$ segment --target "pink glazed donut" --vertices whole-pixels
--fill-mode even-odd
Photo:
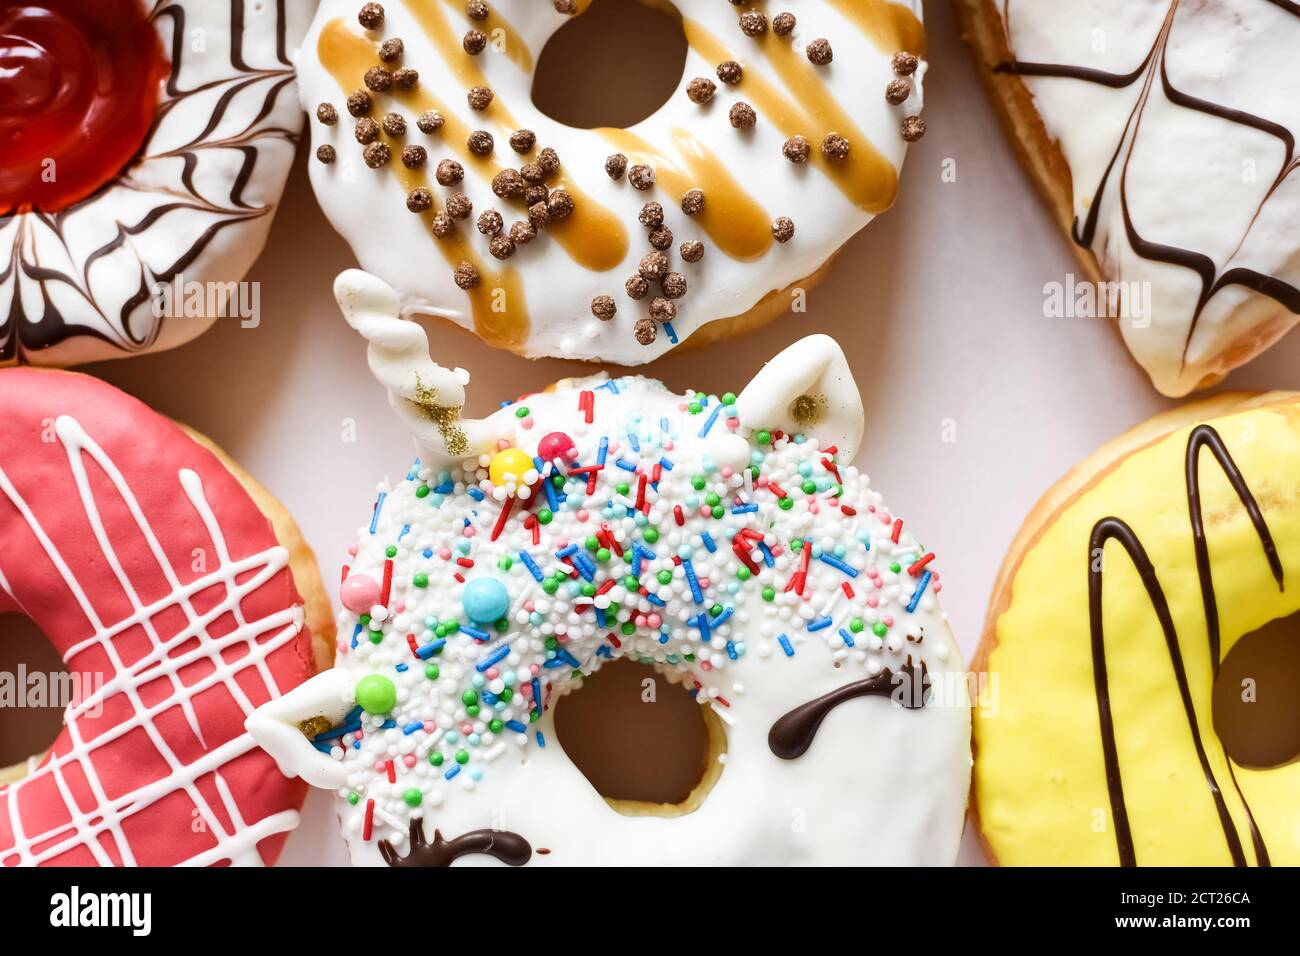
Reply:
[[[0,774],[0,863],[7,865],[143,865],[272,863],[297,819],[306,788],[280,774],[243,728],[251,709],[298,685],[329,661],[332,627],[315,564],[287,513],[220,451],[129,396],[93,378],[66,372],[14,368],[0,374],[0,611],[21,613],[38,625],[64,659],[74,690],[61,733],[47,753]]]

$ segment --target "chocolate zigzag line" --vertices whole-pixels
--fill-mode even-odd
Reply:
[[[1284,145],[1284,161],[1231,255],[1240,250],[1273,194],[1297,167],[1295,135],[1288,128],[1269,119],[1178,91],[1167,74],[1166,52],[1180,0],[1172,0],[1156,40],[1138,67],[1130,73],[1120,74],[1066,64],[1040,63],[1015,60],[993,66],[995,72],[1037,77],[1071,79],[1123,90],[1142,78],[1144,87],[1125,124],[1119,140],[1096,189],[1082,229],[1076,217],[1071,233],[1076,244],[1089,248],[1093,246],[1101,203],[1116,163],[1123,152],[1119,192],[1122,217],[1129,242],[1140,257],[1186,268],[1198,274],[1202,288],[1182,347],[1181,364],[1185,367],[1188,350],[1204,310],[1215,294],[1231,285],[1241,286],[1271,298],[1293,313],[1300,314],[1300,289],[1280,277],[1237,266],[1220,272],[1211,257],[1197,251],[1146,240],[1139,232],[1130,215],[1126,176],[1150,93],[1153,65],[1158,64],[1162,91],[1169,103],[1259,131],[1276,138]],[[1263,0],[1290,14],[1300,18],[1300,4],[1287,0]],[[1003,10],[1009,37],[1009,1]]]
[[[230,63],[234,74],[187,89],[182,86],[187,63],[185,6],[173,0],[158,0],[149,11],[150,21],[171,20],[170,71],[140,156],[118,177],[79,203],[54,213],[35,210],[0,217],[0,235],[13,224],[14,232],[9,259],[0,273],[0,289],[12,289],[8,312],[0,316],[0,363],[23,362],[25,355],[52,347],[77,336],[88,336],[130,353],[145,350],[159,339],[165,319],[155,318],[141,334],[133,333],[130,321],[134,312],[151,298],[151,288],[170,282],[190,266],[225,228],[270,214],[276,204],[256,208],[243,195],[253,177],[260,152],[257,140],[297,142],[298,134],[281,126],[258,128],[271,114],[295,79],[287,41],[287,0],[276,0],[276,58],[284,69],[255,69],[245,60],[245,0],[230,0],[229,17],[231,36]],[[75,214],[112,200],[119,188],[172,199],[151,208],[133,224],[118,222],[114,237],[89,253],[74,257],[65,236]],[[154,226],[167,214],[186,211],[212,215],[214,219],[173,262],[159,269],[150,268],[129,241]],[[140,275],[137,289],[110,318],[91,290],[91,267],[124,247],[132,251]],[[222,91],[202,132],[183,145],[156,154],[147,149],[165,118],[182,102],[218,89]],[[202,150],[236,150],[244,157],[224,203],[204,196],[194,183]],[[208,139],[225,119],[235,98],[260,84],[269,84],[259,109],[241,131],[218,140]],[[163,187],[144,187],[132,179],[132,169],[149,159],[181,158],[180,192]],[[67,287],[104,322],[104,330],[68,320],[53,302],[51,287]],[[71,272],[42,263],[38,245],[52,240],[75,269]],[[39,291],[40,317],[33,320],[24,306],[24,280],[34,283]]]

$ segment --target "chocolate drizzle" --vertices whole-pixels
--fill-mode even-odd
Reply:
[[[107,358],[115,351],[134,353],[148,350],[158,341],[165,319],[155,316],[151,290],[181,277],[226,228],[272,214],[275,203],[259,206],[248,203],[243,196],[266,142],[297,143],[297,131],[278,125],[273,115],[286,95],[292,101],[294,72],[288,49],[288,0],[275,2],[275,64],[257,68],[246,61],[246,0],[228,0],[229,71],[191,89],[184,88],[189,52],[186,0],[154,0],[149,17],[157,24],[171,20],[169,56],[172,68],[141,154],[120,176],[83,201],[53,214],[37,209],[0,217],[0,364],[31,362],[36,354],[78,337],[98,340],[108,346],[93,357]],[[210,153],[214,164],[225,163],[230,150],[243,155],[226,197],[205,196],[193,181]],[[191,98],[214,99],[210,114],[196,136],[169,127],[160,138],[168,143],[165,149],[153,141],[169,116]],[[142,163],[173,160],[182,163],[177,184],[171,187],[136,181],[131,172]],[[87,253],[66,237],[86,219],[88,228],[113,222],[112,234]],[[167,243],[135,241],[164,220],[177,223]],[[237,102],[248,115],[246,124],[217,138],[212,134],[229,123],[229,113]],[[97,263],[115,255],[123,261],[101,265],[106,281],[91,275]],[[241,105],[260,93],[260,106]],[[125,292],[121,276],[131,276]],[[141,196],[149,200],[141,211]]]
[[[1237,830],[1203,744],[1178,637],[1165,592],[1142,543],[1130,526],[1118,517],[1104,517],[1093,526],[1087,552],[1091,651],[1105,770],[1118,850],[1122,866],[1136,866],[1136,856],[1126,806],[1110,701],[1102,605],[1103,567],[1097,557],[1108,542],[1115,541],[1124,548],[1138,573],[1159,622],[1198,759],[1215,805],[1234,866],[1244,866],[1248,863]],[[1210,451],[1244,507],[1259,538],[1278,588],[1284,589],[1283,571],[1273,538],[1255,498],[1218,432],[1208,423],[1194,427],[1188,438],[1185,462],[1186,491],[1199,581],[1207,626],[1207,643],[1214,675],[1218,674],[1220,659],[1220,625],[1202,513],[1199,460],[1202,448]],[[1240,789],[1229,761],[1229,774],[1248,821],[1257,863],[1262,866],[1270,865],[1267,850],[1252,813]]]
[[[873,696],[894,698],[901,706],[910,709],[918,709],[924,705],[924,697],[931,686],[924,662],[917,671],[910,658],[897,674],[886,668],[874,676],[848,684],[795,708],[774,722],[768,734],[769,748],[778,758],[789,760],[800,757],[809,749],[824,719],[839,705],[855,698]]]
[[[1209,256],[1194,250],[1156,242],[1144,238],[1132,218],[1127,191],[1128,170],[1157,73],[1163,95],[1174,105],[1261,132],[1276,139],[1283,147],[1283,159],[1277,175],[1254,212],[1233,252],[1239,251],[1270,200],[1285,180],[1300,166],[1294,133],[1283,125],[1248,112],[1201,99],[1176,88],[1168,74],[1166,52],[1181,0],[1172,0],[1152,47],[1135,70],[1124,75],[1068,64],[1029,62],[1015,60],[994,65],[994,72],[1024,76],[1069,79],[1123,90],[1140,80],[1143,86],[1125,123],[1122,134],[1096,188],[1083,224],[1076,219],[1072,228],[1072,237],[1079,246],[1094,248],[1102,199],[1119,164],[1119,202],[1126,235],[1135,253],[1142,258],[1183,267],[1199,275],[1200,289],[1183,344],[1180,368],[1186,367],[1187,354],[1204,308],[1219,291],[1230,286],[1240,286],[1266,296],[1292,312],[1300,314],[1300,289],[1279,277],[1238,265],[1221,271]],[[1300,4],[1286,0],[1266,0],[1284,12],[1300,18]],[[1004,6],[1003,19],[1010,35],[1009,10]]]
[[[391,867],[448,867],[461,857],[473,855],[487,855],[511,866],[520,866],[528,862],[532,854],[531,845],[520,835],[512,832],[483,829],[470,832],[450,840],[445,840],[436,828],[432,844],[425,840],[422,818],[413,818],[410,822],[410,849],[405,856],[400,855],[390,841],[382,840],[377,845],[385,862]]]

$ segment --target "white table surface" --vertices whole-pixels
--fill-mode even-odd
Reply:
[[[1111,328],[1101,320],[1043,318],[1043,285],[1078,270],[1071,250],[1035,196],[997,126],[947,2],[926,3],[931,68],[925,83],[928,134],[909,154],[896,207],[849,242],[828,278],[810,294],[807,315],[792,315],[735,343],[664,359],[650,370],[673,389],[739,390],[766,359],[803,334],[820,330],[836,337],[849,355],[867,408],[867,430],[858,462],[919,537],[937,551],[944,580],[943,602],[966,655],[978,644],[988,594],[1007,545],[1034,501],[1056,478],[1106,439],[1171,404],[1154,392]],[[363,343],[343,322],[329,293],[334,275],[354,264],[349,250],[316,208],[300,157],[266,250],[248,278],[262,282],[262,322],[253,330],[228,319],[180,350],[94,366],[89,370],[214,438],[288,505],[317,554],[332,592],[345,550],[369,512],[374,486],[386,473],[401,478],[413,453],[410,442],[366,368]],[[557,361],[529,361],[490,349],[466,334],[436,334],[436,360],[472,371],[469,413],[485,414],[503,397],[534,391],[585,366]],[[313,792],[282,860],[299,865],[347,863],[328,794]],[[1300,336],[1294,335],[1224,383],[1226,388],[1300,388]],[[960,861],[978,865],[983,856],[968,832]],[[942,179],[945,160],[956,161],[956,181]],[[355,442],[343,441],[346,419],[356,421]],[[944,441],[944,422],[955,424],[955,441]]]

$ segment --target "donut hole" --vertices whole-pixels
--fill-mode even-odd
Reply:
[[[0,785],[24,775],[23,764],[28,758],[44,754],[62,731],[64,710],[69,703],[76,684],[53,645],[37,625],[24,615],[13,613],[0,614]]]
[[[1300,759],[1300,613],[1274,620],[1239,639],[1224,657],[1213,690],[1212,702],[1213,726],[1228,756],[1243,767],[1260,769],[1276,767]]]
[[[579,128],[629,127],[653,114],[670,99],[682,79],[688,48],[679,13],[669,3],[646,0],[595,0],[584,14],[570,18],[548,41],[538,59],[532,87],[533,103],[546,115],[566,125]]]
[[[683,685],[670,680],[650,667],[623,659],[606,663],[577,689],[558,700],[555,710],[556,734],[563,749],[592,786],[617,811],[626,815],[678,816],[698,809],[721,773],[720,755],[725,752],[725,731],[712,711],[698,704]]]

